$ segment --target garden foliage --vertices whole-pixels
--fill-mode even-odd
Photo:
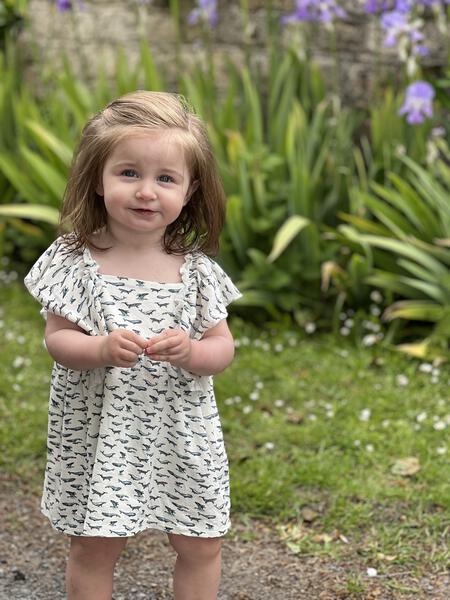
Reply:
[[[414,75],[420,74],[420,52],[416,46],[407,46],[406,93],[388,86],[366,113],[342,106],[338,96],[326,87],[316,64],[301,57],[296,47],[274,43],[274,28],[280,27],[269,9],[268,68],[264,73],[253,65],[250,55],[241,66],[230,61],[226,66],[226,86],[219,82],[213,58],[188,69],[180,67],[177,86],[206,120],[228,197],[227,218],[220,259],[245,294],[238,305],[242,314],[255,320],[292,318],[300,325],[338,326],[339,316],[344,309],[366,314],[374,288],[383,292],[385,323],[395,322],[385,339],[408,342],[407,350],[415,353],[446,352],[450,335],[450,282],[448,277],[450,226],[448,200],[450,181],[449,154],[441,125],[447,104],[444,76],[434,81],[411,79],[411,61],[414,57]],[[86,119],[114,97],[135,89],[167,89],[167,84],[156,67],[149,45],[143,38],[137,66],[131,70],[124,50],[119,49],[112,78],[101,66],[93,81],[86,81],[74,71],[68,58],[48,79],[44,95],[19,78],[21,56],[15,44],[11,42],[0,57],[0,195],[1,241],[3,253],[28,266],[55,235],[58,211],[75,142]],[[211,43],[210,27],[220,18],[213,3],[200,3],[189,18],[204,34],[205,43]],[[285,22],[327,21],[323,14],[314,12],[313,2],[298,4]],[[390,44],[395,38],[389,11],[367,4],[366,11],[376,10]],[[397,32],[401,20],[421,17],[423,6],[412,3],[409,13],[397,10]],[[171,11],[179,26],[182,18],[178,2],[171,2]],[[346,16],[340,11],[330,11],[330,22]],[[60,10],[72,10],[72,3],[65,4]]]

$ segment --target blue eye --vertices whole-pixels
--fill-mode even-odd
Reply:
[[[129,178],[137,177],[137,172],[133,169],[125,169],[120,173],[125,177],[131,177]]]
[[[171,176],[167,175],[161,175],[160,177],[159,175],[159,180],[165,183],[169,183],[174,181],[174,180]]]

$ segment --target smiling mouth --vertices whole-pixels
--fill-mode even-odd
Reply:
[[[155,211],[148,209],[136,208],[131,210],[134,212],[136,212],[140,214],[153,214],[157,211]]]

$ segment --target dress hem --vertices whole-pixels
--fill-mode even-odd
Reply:
[[[231,527],[231,524],[230,520],[224,530],[216,531],[210,531],[199,534],[193,534],[191,530],[185,528],[177,527],[166,528],[160,525],[147,525],[134,531],[127,533],[127,535],[118,535],[95,532],[96,533],[76,533],[68,528],[66,529],[59,527],[53,522],[49,512],[42,508],[41,507],[41,512],[48,520],[53,529],[63,534],[78,537],[93,537],[116,538],[134,537],[136,535],[145,531],[150,530],[159,531],[163,533],[181,535],[198,538],[213,538],[225,536]]]

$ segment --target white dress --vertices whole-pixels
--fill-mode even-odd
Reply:
[[[70,535],[115,537],[132,535],[147,528],[191,536],[212,537],[224,535],[229,527],[229,493],[228,466],[211,377],[194,375],[186,371],[142,355],[132,369],[110,367],[78,371],[54,363],[49,404],[48,453],[41,509],[56,529]],[[146,338],[157,335],[167,328],[182,328],[195,339],[227,316],[226,306],[241,295],[223,270],[210,258],[199,252],[188,253],[180,270],[182,283],[159,283],[101,274],[88,249],[74,253],[69,251],[62,236],[56,240],[35,264],[25,279],[29,291],[43,306],[43,313],[51,312],[75,323],[90,335],[104,335],[116,328],[126,328]]]

